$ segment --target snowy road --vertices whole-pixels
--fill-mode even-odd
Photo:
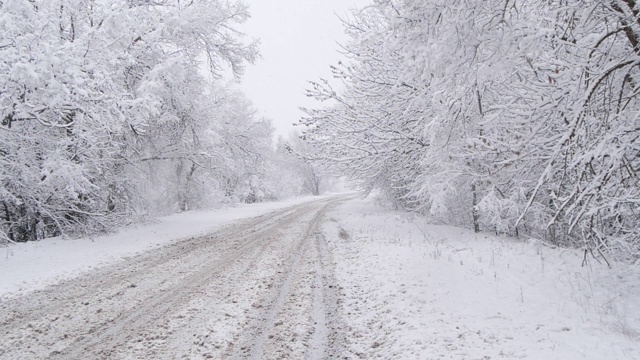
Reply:
[[[640,272],[635,264],[613,263],[611,269],[594,261],[584,267],[580,250],[550,248],[535,242],[506,238],[459,228],[429,224],[428,220],[379,208],[373,199],[350,199],[349,194],[310,200],[216,228],[206,236],[194,236],[111,263],[47,288],[0,297],[0,359],[449,359],[462,360],[517,359],[599,360],[603,359],[640,360]],[[225,215],[221,212],[207,213],[212,219]],[[184,215],[202,219],[202,212]],[[25,255],[15,260],[33,258]]]
[[[318,359],[329,358],[342,349],[336,333],[338,307],[333,264],[324,236],[319,230],[325,212],[346,198],[334,197],[291,207],[230,225],[207,236],[181,241],[100,269],[89,274],[18,298],[9,299],[0,303],[0,359],[180,359],[258,358],[277,359],[288,357]]]

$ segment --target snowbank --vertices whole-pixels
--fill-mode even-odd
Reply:
[[[581,268],[582,254],[578,251],[548,248],[539,244],[482,234],[454,227],[428,225],[425,221],[382,210],[367,200],[355,200],[329,214],[324,230],[334,252],[337,278],[343,298],[342,310],[348,331],[346,338],[349,355],[354,358],[413,359],[623,359],[640,359],[640,270],[631,266],[614,263],[612,270],[590,259],[589,265]]]

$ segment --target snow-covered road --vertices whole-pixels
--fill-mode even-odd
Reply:
[[[197,237],[162,247],[54,286],[19,297],[7,299],[0,303],[0,359],[160,359],[281,358],[295,353],[297,357],[322,359],[330,356],[329,351],[339,351],[335,334],[336,297],[332,262],[323,235],[318,229],[325,211],[346,198],[336,197],[298,205],[230,225],[205,237]]]
[[[45,288],[39,286],[48,274],[32,275],[24,290],[0,298],[0,360],[9,359],[457,359],[554,359],[563,360],[640,359],[640,272],[636,265],[611,261],[611,269],[593,258],[583,267],[581,251],[544,246],[540,241],[525,241],[452,227],[432,225],[426,219],[379,208],[372,199],[354,199],[354,195],[341,195],[270,207],[270,213],[234,221],[202,235],[170,241],[129,258],[122,258]],[[220,217],[220,212],[185,213],[178,224],[199,223],[207,217]],[[30,247],[5,261],[29,260],[38,248]],[[104,251],[122,242],[105,239]],[[129,232],[114,234],[133,241]],[[55,248],[45,240],[42,248]],[[252,215],[250,206],[242,210]],[[73,245],[84,246],[80,239]]]

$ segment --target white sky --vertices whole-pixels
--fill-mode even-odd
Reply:
[[[250,38],[260,39],[260,51],[262,58],[254,65],[247,68],[239,86],[253,102],[262,115],[272,119],[278,135],[287,135],[293,127],[292,123],[297,122],[303,114],[298,108],[302,106],[309,106],[315,104],[303,94],[309,80],[316,80],[330,77],[329,65],[335,65],[340,58],[338,43],[343,43],[346,39],[339,17],[349,16],[349,9],[365,7],[372,0],[244,0],[249,7],[252,18],[240,28]]]

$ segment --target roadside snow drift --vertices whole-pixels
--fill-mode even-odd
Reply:
[[[346,348],[350,358],[419,359],[640,359],[640,272],[632,266],[612,263],[612,270],[590,258],[587,266],[581,268],[582,254],[578,251],[548,248],[540,244],[483,234],[453,227],[429,225],[424,221],[385,211],[372,204],[370,200],[351,201],[329,215],[324,229],[336,262],[336,275],[342,299],[341,314],[346,324]]]

